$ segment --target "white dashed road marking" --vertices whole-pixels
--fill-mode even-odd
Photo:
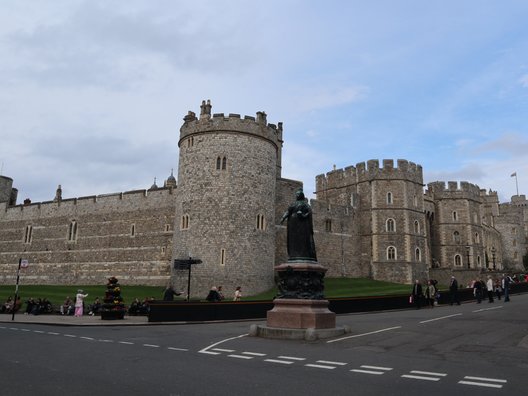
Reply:
[[[172,347],[168,347],[166,348],[170,350],[181,351],[188,351],[188,349],[180,348]]]
[[[421,324],[436,321],[445,319],[462,315],[462,313],[458,313],[456,314],[450,315],[436,318],[422,321],[418,322]]]
[[[153,348],[157,348],[161,347],[159,345],[149,344],[143,344],[143,346]]]
[[[481,377],[465,376],[464,379],[458,382],[459,384],[468,385],[487,387],[494,388],[502,388],[505,383],[506,385],[507,380],[488,378]]]
[[[247,352],[242,352],[242,354],[247,355],[255,356],[260,357],[266,356],[267,355],[263,353]]]
[[[396,327],[392,327],[378,330],[361,334],[353,335],[336,339],[327,341],[327,343],[331,343],[340,341],[348,339],[360,337],[375,334],[382,332],[388,331],[401,328],[403,326],[394,326]]]
[[[295,362],[291,361],[282,360],[272,359],[266,359],[263,361],[267,362],[283,364],[292,364]]]
[[[393,368],[374,366],[366,365],[362,365],[361,364],[360,369],[353,369],[349,371],[360,373],[376,375],[380,375],[384,374],[389,371],[393,370]]]
[[[226,356],[240,359],[244,359],[249,360],[254,358],[253,356],[241,355],[234,354],[230,354]]]
[[[229,349],[228,349],[214,348],[211,350],[219,352],[232,353],[236,351]]]
[[[444,373],[440,373],[421,371],[413,370],[408,374],[403,375],[400,377],[405,378],[422,380],[433,381],[438,381],[443,377],[447,376],[448,375]]]

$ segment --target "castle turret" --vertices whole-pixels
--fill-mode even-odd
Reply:
[[[18,194],[18,190],[12,187],[13,179],[5,176],[0,176],[0,203],[5,202],[9,206],[16,205],[17,196]]]
[[[241,286],[248,292],[262,291],[273,285],[273,276],[275,236],[275,200],[276,182],[280,174],[280,155],[282,144],[282,128],[268,123],[264,112],[257,113],[257,119],[247,116],[242,119],[239,114],[211,114],[211,103],[202,101],[200,119],[186,116],[180,131],[179,147],[178,190],[176,201],[175,233],[173,254],[175,259],[185,259],[190,256],[202,260],[202,264],[198,265],[193,269],[192,290],[202,295],[214,284],[221,284],[227,289]]]

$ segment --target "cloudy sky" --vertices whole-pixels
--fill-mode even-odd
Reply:
[[[18,203],[28,197],[34,202],[53,199],[57,185],[62,184],[64,198],[149,188],[156,176],[160,185],[173,169],[177,175],[179,129],[188,110],[198,112],[202,99],[211,99],[214,113],[236,113],[255,116],[257,111],[266,111],[270,123],[284,122],[283,177],[304,181],[306,193],[313,192],[316,175],[371,159],[407,159],[423,166],[425,183],[438,180],[467,181],[498,192],[502,202],[516,194],[515,178],[509,176],[517,171],[520,194],[528,194],[528,3],[524,1],[421,0],[383,1],[293,0],[263,1],[211,0],[42,1],[3,0],[0,7],[0,173],[12,178],[19,191]]]

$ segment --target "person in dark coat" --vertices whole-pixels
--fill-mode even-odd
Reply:
[[[483,294],[483,292],[482,288],[483,288],[482,282],[479,277],[474,283],[473,288],[474,294],[477,300],[477,303],[481,303]]]
[[[174,290],[172,286],[169,286],[165,289],[163,297],[163,301],[172,301],[174,300],[174,296],[178,296],[182,294],[181,293]]]
[[[216,302],[221,301],[220,295],[217,290],[217,286],[213,286],[209,292],[206,298],[207,301],[210,302]]]
[[[412,299],[416,309],[420,309],[423,295],[423,291],[422,286],[419,280],[417,278],[413,286],[412,293]]]
[[[460,306],[460,302],[458,294],[458,283],[455,277],[451,275],[451,279],[449,287],[450,299],[450,305],[452,305],[455,303]]]

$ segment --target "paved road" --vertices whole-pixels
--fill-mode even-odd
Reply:
[[[283,395],[444,395],[450,393],[457,395],[525,395],[528,369],[528,295],[516,295],[509,304],[501,302],[440,307],[428,309],[339,316],[338,325],[351,325],[353,332],[342,337],[314,342],[272,340],[249,337],[247,333],[251,322],[181,325],[71,327],[28,323],[0,323],[0,349],[1,395],[114,395],[118,394],[141,395],[208,395],[217,394]]]

